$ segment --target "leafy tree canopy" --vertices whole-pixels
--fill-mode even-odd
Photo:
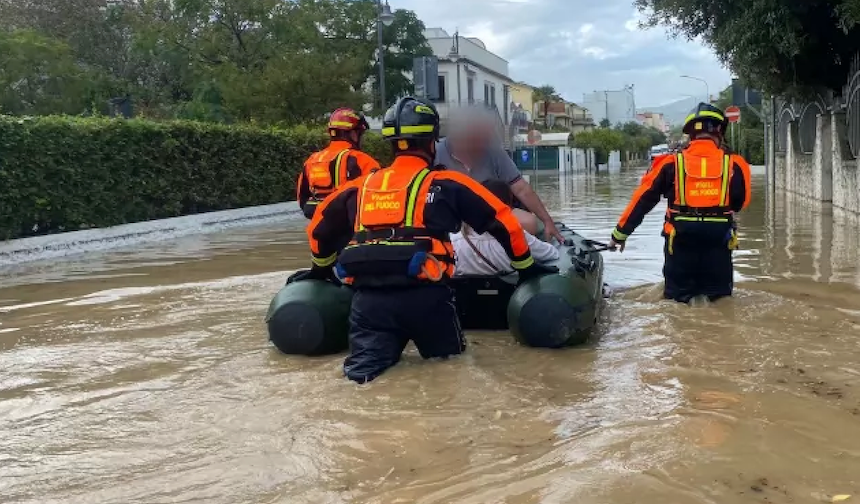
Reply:
[[[114,97],[131,96],[138,112],[154,117],[179,117],[213,121],[252,121],[290,124],[317,120],[337,106],[359,107],[378,100],[376,0],[37,0],[0,0],[0,45],[5,58],[0,81],[22,83],[13,91],[4,86],[0,104],[6,113],[26,114],[107,112],[107,102]],[[423,33],[424,27],[411,11],[397,10],[393,24],[383,30],[387,102],[412,91],[412,83],[402,73],[411,70],[413,56],[432,54]]]
[[[549,130],[549,109],[550,103],[561,101],[562,99],[560,95],[553,86],[545,84],[534,89],[532,94],[532,98],[535,103],[541,103],[543,108],[544,128]]]
[[[801,97],[807,96],[816,90],[827,89],[839,92],[846,81],[851,60],[860,48],[860,0],[635,0],[635,5],[647,16],[644,25],[650,27],[661,25],[669,28],[673,34],[690,40],[701,39],[713,49],[724,64],[752,86],[770,93]]]
[[[610,152],[617,151],[636,153],[645,153],[651,146],[667,143],[666,135],[653,127],[643,125],[637,122],[632,121],[622,124],[618,124],[614,128],[604,127],[589,130],[576,134],[572,142],[574,147],[586,149],[594,149],[599,162],[605,162]]]

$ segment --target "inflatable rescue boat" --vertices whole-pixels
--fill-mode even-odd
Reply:
[[[509,330],[518,342],[531,347],[556,348],[585,343],[598,320],[603,298],[603,258],[600,253],[606,246],[584,238],[560,223],[555,224],[566,240],[560,247],[559,260],[547,264],[557,267],[559,271],[538,277],[517,287],[517,273],[500,276],[457,276],[448,283],[456,292],[456,302],[462,326],[467,330]],[[302,280],[288,283],[272,300],[266,318],[270,340],[282,353],[313,356],[337,353],[347,349],[348,318],[352,294],[351,288],[317,280]]]

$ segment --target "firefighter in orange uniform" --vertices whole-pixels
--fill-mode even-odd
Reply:
[[[712,301],[732,294],[733,284],[732,251],[737,248],[737,233],[734,215],[749,204],[751,193],[749,164],[740,156],[723,150],[721,146],[728,123],[723,111],[712,105],[701,102],[685,120],[683,130],[690,138],[690,144],[674,155],[658,158],[643,178],[612,234],[610,246],[623,252],[627,239],[663,196],[669,201],[662,233],[665,239],[663,272],[665,280],[664,297],[686,303],[699,294],[706,296]]]
[[[349,108],[339,108],[332,113],[328,123],[328,129],[331,142],[326,148],[311,155],[306,161],[297,183],[297,201],[308,219],[312,218],[319,203],[340,186],[346,182],[357,178],[379,168],[379,163],[371,156],[360,150],[363,134],[369,127],[363,115]]]
[[[465,222],[479,233],[488,232],[502,243],[521,281],[551,271],[534,263],[523,231],[511,209],[470,177],[432,165],[439,131],[439,117],[433,104],[407,96],[399,101],[384,115],[383,135],[394,147],[395,160],[391,166],[347,183],[321,203],[307,230],[313,258],[309,278],[336,280],[337,275],[355,290],[350,317],[350,353],[344,362],[344,372],[349,379],[361,383],[369,382],[397,363],[406,344],[412,339],[423,358],[446,357],[462,353],[466,346],[457,315],[452,289],[445,283],[454,273],[454,252],[449,236]],[[345,234],[353,238],[338,256],[337,244]]]

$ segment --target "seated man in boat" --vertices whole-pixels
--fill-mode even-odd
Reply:
[[[496,135],[494,121],[498,121],[498,116],[493,116],[494,112],[477,107],[468,107],[458,111],[456,116],[452,118],[450,135],[438,141],[436,147],[435,164],[444,166],[448,169],[466,174],[481,184],[492,178],[500,179],[509,184],[514,196],[543,224],[546,239],[553,237],[561,243],[565,240],[559,232],[540,198],[521,174],[512,159],[508,156]]]
[[[456,276],[469,275],[485,275],[490,276],[511,273],[510,259],[501,243],[488,233],[479,234],[464,223],[461,231],[450,235],[451,241],[455,251],[456,263]],[[542,241],[535,237],[538,222],[535,216],[529,212],[513,208],[514,213],[524,229],[527,242],[534,260],[539,263],[553,261],[559,259],[559,250],[550,243]],[[509,184],[499,179],[490,179],[483,184],[486,188],[508,206],[512,206],[514,197]]]

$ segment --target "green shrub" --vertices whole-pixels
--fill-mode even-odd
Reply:
[[[64,231],[69,231],[294,200],[297,175],[306,157],[326,144],[326,135],[322,129],[305,127],[283,130],[189,122],[165,122],[96,118],[42,117],[27,119],[0,117],[0,240]],[[368,133],[363,148],[385,165],[391,161],[391,150],[378,135]]]

